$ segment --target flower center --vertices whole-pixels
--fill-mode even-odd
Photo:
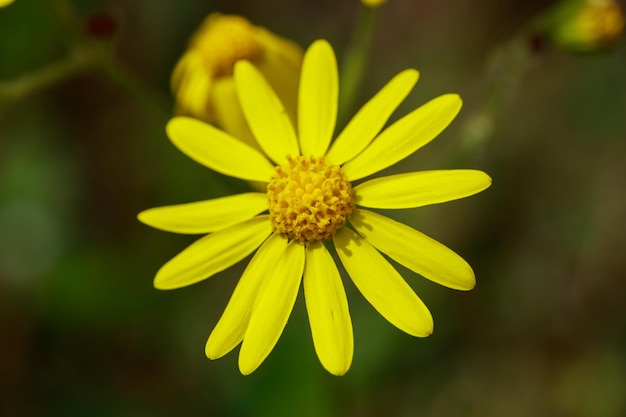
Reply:
[[[319,240],[325,240],[330,238],[334,232],[345,225],[354,207],[354,202],[351,185],[338,166],[326,163],[323,157],[307,156],[300,156],[295,158],[288,156],[288,162],[284,165],[276,167],[276,172],[272,177],[267,188],[270,218],[274,231],[284,235],[291,239],[296,239],[303,243]]]
[[[207,71],[215,77],[227,76],[232,75],[234,66],[237,61],[243,59],[253,61],[259,58],[262,54],[262,48],[255,36],[255,27],[248,21],[240,16],[232,15],[221,16],[213,21],[206,31],[197,38],[197,45],[201,51]]]

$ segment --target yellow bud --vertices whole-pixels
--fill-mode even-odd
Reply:
[[[615,46],[622,37],[624,30],[624,15],[618,3],[612,0],[577,0],[565,2],[556,9],[550,21],[551,25],[547,33],[551,42],[564,50],[575,52],[591,52],[598,51]]]
[[[361,0],[361,3],[366,6],[371,7],[378,7],[387,2],[387,0]]]

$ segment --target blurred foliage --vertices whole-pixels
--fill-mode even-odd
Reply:
[[[341,63],[359,8],[359,2],[292,0],[174,2],[73,0],[81,31],[93,16],[104,13],[115,20],[114,58],[121,73],[88,68],[0,107],[0,416],[414,416],[495,416],[620,417],[626,415],[626,333],[624,233],[626,156],[626,50],[622,44],[609,54],[573,57],[557,50],[516,43],[528,56],[521,72],[514,54],[496,58],[529,20],[553,1],[391,1],[382,6],[358,105],[401,69],[418,67],[422,79],[398,114],[442,93],[459,92],[466,103],[460,117],[435,142],[398,165],[398,170],[463,167],[482,169],[495,179],[491,189],[468,200],[401,212],[397,217],[457,250],[474,267],[479,285],[468,294],[446,290],[398,267],[433,312],[436,333],[423,340],[402,334],[378,316],[350,283],[346,283],[355,332],[355,359],[351,370],[341,379],[327,374],[315,357],[302,296],[276,349],[256,373],[245,378],[237,372],[236,353],[214,362],[204,358],[204,342],[227,302],[242,269],[241,265],[188,288],[162,293],[151,287],[157,268],[194,238],[154,231],[135,221],[136,212],[149,207],[200,200],[246,189],[247,184],[215,174],[189,160],[169,144],[163,129],[173,107],[168,78],[190,35],[206,15],[215,11],[240,14],[306,47],[315,38],[327,38],[335,45]],[[77,36],[56,0],[19,0],[0,11],[0,80],[7,81],[67,58]],[[468,132],[481,135],[488,128],[488,140],[467,143]],[[498,81],[498,76],[517,73],[512,83]],[[484,107],[494,95],[505,98],[495,106]]]

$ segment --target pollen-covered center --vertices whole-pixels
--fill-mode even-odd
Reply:
[[[285,235],[291,239],[296,239],[303,243],[330,238],[336,230],[345,225],[353,209],[354,203],[351,185],[342,172],[339,166],[326,163],[323,157],[301,156],[297,157],[288,157],[288,162],[284,165],[276,167],[276,172],[272,177],[267,188],[270,218],[275,232]]]
[[[198,36],[197,40],[197,44],[202,53],[207,71],[216,77],[232,75],[234,64],[239,60],[243,59],[253,61],[257,59],[261,56],[263,51],[255,35],[256,28],[248,21],[240,16],[230,15],[226,15],[219,18],[212,22],[207,31]]]

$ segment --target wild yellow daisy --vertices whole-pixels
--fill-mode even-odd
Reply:
[[[196,283],[229,267],[256,251],[238,283],[224,313],[206,343],[206,355],[213,360],[225,355],[241,343],[238,366],[244,375],[253,372],[271,352],[284,329],[302,282],[315,350],[323,366],[332,374],[342,375],[349,369],[353,355],[353,332],[343,281],[326,244],[337,251],[341,263],[360,292],[386,320],[410,335],[424,337],[433,332],[433,320],[426,306],[381,253],[434,282],[454,289],[469,290],[476,284],[472,268],[453,251],[410,227],[365,208],[396,209],[416,207],[462,198],[484,190],[492,182],[487,174],[474,170],[453,170],[410,172],[354,183],[396,163],[432,140],[455,118],[462,105],[457,94],[440,95],[382,130],[388,119],[417,82],[418,72],[412,69],[401,72],[366,103],[331,144],[337,114],[338,80],[336,60],[332,47],[324,40],[315,41],[305,53],[299,88],[297,128],[293,126],[278,98],[255,67],[245,60],[237,63],[234,74],[238,93],[246,118],[263,152],[258,151],[216,128],[192,118],[174,117],[167,125],[168,136],[183,153],[217,172],[245,180],[267,182],[267,193],[251,192],[207,201],[149,209],[139,214],[139,220],[155,228],[180,233],[208,233],[165,264],[156,275],[153,285],[160,289],[173,289]]]
[[[241,140],[256,147],[257,143],[249,130],[240,106],[235,89],[233,74],[235,62],[244,59],[254,64],[269,82],[294,120],[297,97],[298,80],[303,52],[298,45],[259,26],[254,25],[242,16],[212,13],[202,23],[192,37],[187,49],[176,65],[172,75],[171,83],[176,99],[177,114],[191,116],[217,125],[222,129]]]

